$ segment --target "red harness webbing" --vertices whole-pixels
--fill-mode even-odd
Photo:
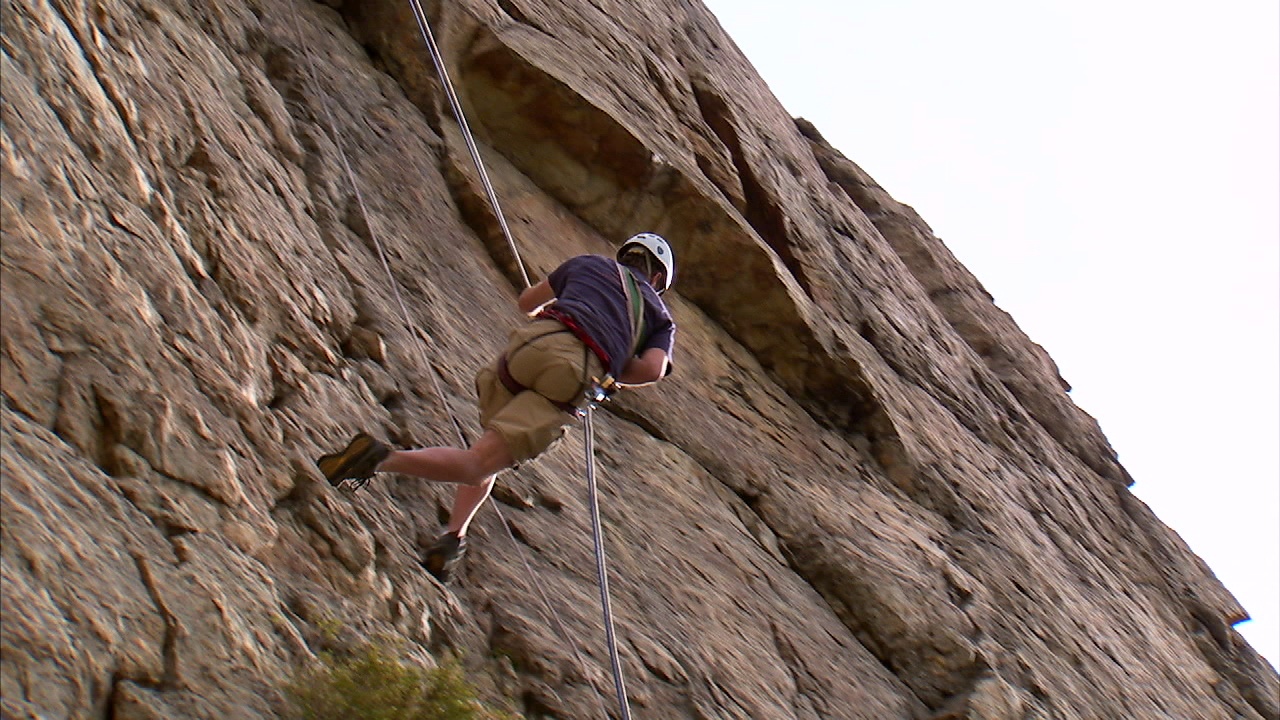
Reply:
[[[556,320],[567,328],[594,353],[601,362],[606,374],[611,366],[611,361],[607,352],[588,334],[577,323],[572,317],[553,308],[546,308],[539,312],[536,317]]]

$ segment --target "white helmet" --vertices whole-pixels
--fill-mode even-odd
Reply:
[[[661,287],[654,288],[660,293],[668,289],[673,283],[675,272],[674,255],[667,241],[657,234],[645,232],[632,236],[619,247],[616,256],[619,261],[630,251],[638,247],[644,248],[649,254],[660,262],[665,270]]]

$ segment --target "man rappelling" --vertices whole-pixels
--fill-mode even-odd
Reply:
[[[673,283],[675,268],[671,248],[661,236],[643,232],[622,243],[614,259],[599,255],[583,255],[568,259],[543,280],[521,292],[517,306],[531,318],[511,332],[504,352],[491,364],[479,370],[475,379],[483,434],[467,449],[443,446],[397,451],[366,433],[358,433],[343,450],[320,457],[316,463],[331,485],[361,487],[377,472],[402,473],[431,481],[458,484],[447,526],[428,551],[421,564],[435,577],[445,583],[465,552],[467,528],[492,489],[496,473],[539,456],[558,440],[594,391],[652,384],[670,373],[676,327],[661,295]]]

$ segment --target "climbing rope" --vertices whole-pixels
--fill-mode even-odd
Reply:
[[[592,415],[593,406],[606,397],[598,391],[589,401],[583,413],[587,466],[588,491],[603,613],[616,690],[623,720],[631,720],[623,682],[610,605],[594,468],[594,450]],[[472,134],[419,0],[410,0],[417,21],[438,72],[469,151],[520,272],[526,289],[532,285],[502,211]],[[321,102],[330,134],[386,274],[406,329],[415,328],[394,276],[386,250],[375,228],[328,101],[328,94],[321,91],[317,73],[311,53],[304,53],[310,80]],[[545,608],[552,618],[562,639],[571,649],[584,677],[595,691],[602,715],[607,717],[602,697],[565,625],[551,603],[545,589],[523,553],[510,525],[497,502],[492,502],[498,517],[534,585]],[[422,347],[418,348],[422,365],[430,368],[434,389],[453,426],[462,446],[469,445],[461,424],[449,405],[439,378],[440,371],[428,359]],[[295,31],[300,45],[306,45],[296,7],[291,6]]]
[[[387,275],[393,296],[399,308],[407,331],[416,327],[410,320],[409,311],[394,277],[386,250],[380,238],[342,141],[332,109],[328,101],[328,94],[322,90],[312,54],[303,52],[306,62],[308,79],[320,101],[330,137],[335,146],[342,166],[384,270]],[[439,377],[439,370],[430,362],[422,346],[418,346],[419,360],[423,367],[431,368],[430,376],[436,393],[443,403],[445,398]],[[306,47],[301,22],[296,6],[290,4],[296,38],[301,46]],[[456,431],[465,444],[462,427],[451,409],[448,413]]]
[[[594,540],[599,592],[604,618],[606,637],[617,698],[622,714],[622,720],[631,720],[620,660],[618,653],[609,595],[606,564],[595,474],[594,449],[593,414],[596,403],[603,400],[604,396],[599,390],[588,393],[588,402],[582,412],[585,438],[585,459],[588,501]]]
[[[462,107],[449,76],[441,53],[419,0],[410,0],[418,24],[444,88],[460,130],[504,236],[519,268],[525,288],[531,287],[531,283],[511,232],[499,204],[496,193],[486,171],[478,148],[464,114]]]
[[[584,429],[588,492],[588,500],[591,511],[598,579],[604,621],[616,692],[623,720],[631,720],[618,653],[608,589],[603,539],[594,469],[594,436],[592,419],[594,406],[605,398],[604,393],[594,392],[588,394],[588,401],[582,414]],[[418,25],[438,73],[459,127],[500,226],[519,268],[526,289],[531,285],[518,250],[498,201],[495,191],[486,171],[476,143],[448,73],[428,20],[419,0],[410,0]]]

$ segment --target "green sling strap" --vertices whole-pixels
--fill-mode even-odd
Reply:
[[[622,264],[617,265],[623,288],[628,300],[628,312],[632,334],[632,339],[629,357],[634,357],[644,336],[644,303],[642,294],[632,273]]]

